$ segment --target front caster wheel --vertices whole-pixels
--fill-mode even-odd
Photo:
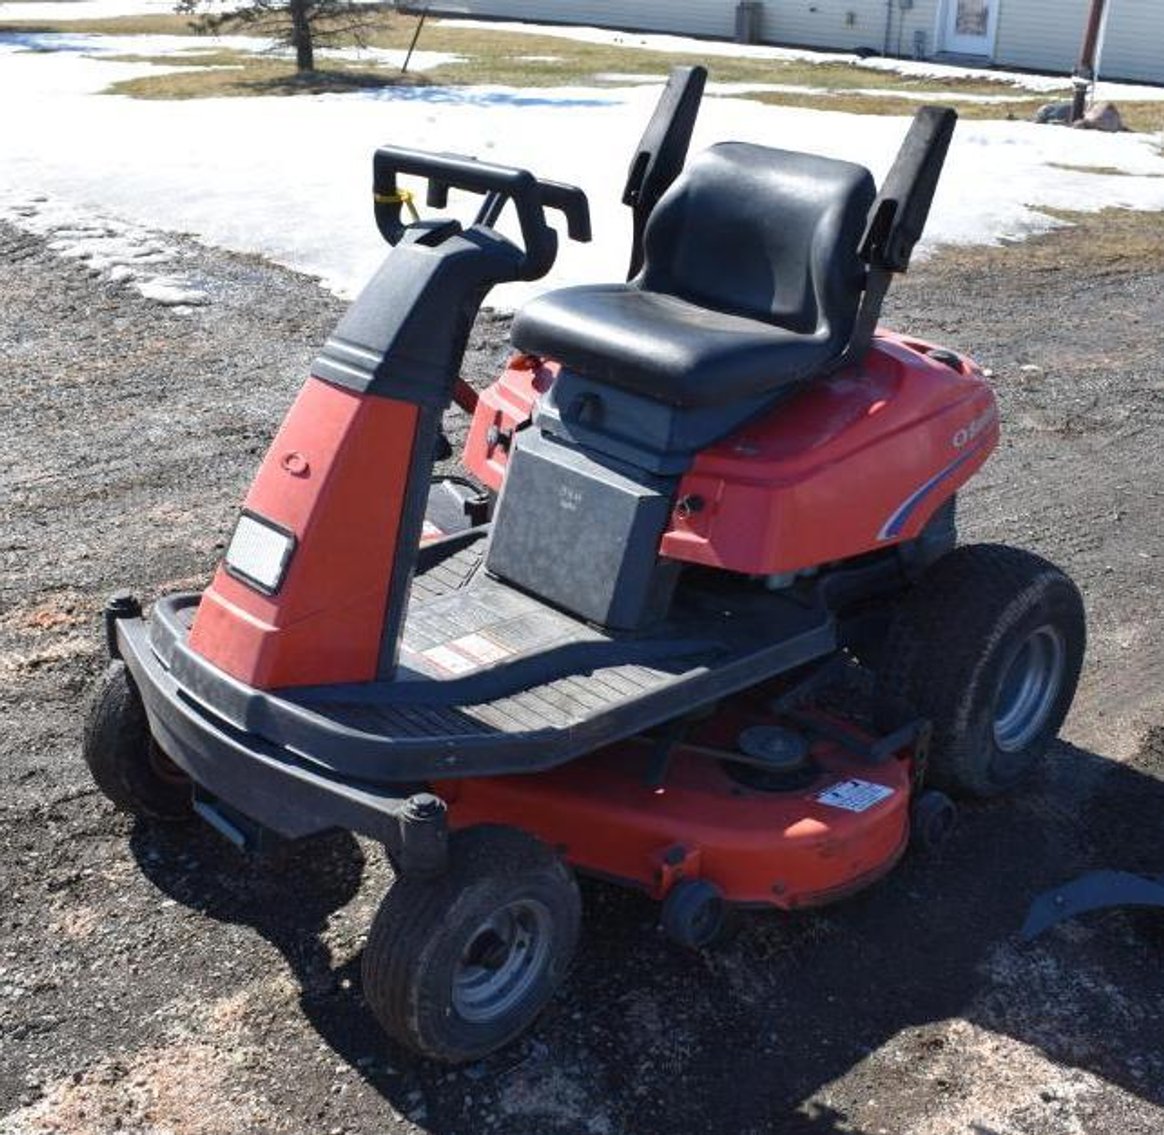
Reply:
[[[924,790],[914,801],[910,810],[910,846],[922,853],[934,852],[947,840],[957,823],[957,808],[950,798],[938,790]]]
[[[452,834],[448,872],[433,881],[400,877],[389,888],[372,925],[362,962],[364,994],[369,1006],[388,1034],[420,1054],[452,1063],[476,1060],[508,1043],[531,1024],[561,984],[573,954],[580,926],[580,897],[571,873],[546,845],[519,830],[486,825]]]
[[[1055,738],[1071,704],[1080,672],[1086,639],[1084,610],[1079,591],[1061,570],[1035,555],[1004,545],[969,545],[953,551],[932,565],[897,608],[885,646],[884,660],[877,674],[879,713],[885,725],[900,724],[903,718],[925,717],[934,729],[925,773],[928,784],[954,795],[991,797],[1008,790],[1028,774]]]
[[[151,819],[174,821],[187,819],[193,810],[191,781],[161,750],[152,737],[141,698],[123,661],[113,661],[103,675],[86,719],[82,750],[84,759],[98,788],[119,810]]]
[[[663,902],[660,914],[660,923],[664,932],[672,941],[688,949],[699,950],[713,946],[726,938],[730,923],[728,906],[720,889],[710,882],[700,879],[689,879],[678,882],[669,892]]]

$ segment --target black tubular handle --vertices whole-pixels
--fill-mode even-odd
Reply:
[[[376,224],[387,243],[396,244],[405,230],[399,213],[405,201],[395,182],[398,174],[428,178],[427,203],[435,207],[445,207],[449,188],[499,196],[512,201],[516,210],[525,252],[520,264],[519,279],[531,280],[543,277],[552,265],[557,251],[557,235],[545,221],[545,207],[560,208],[566,216],[569,233],[574,239],[588,240],[590,234],[588,204],[581,190],[551,182],[540,182],[526,170],[496,165],[460,155],[433,153],[383,145],[374,155],[374,187]]]
[[[567,222],[567,231],[571,239],[580,242],[589,242],[592,238],[588,202],[584,191],[577,187],[538,178],[537,183],[543,207],[557,209],[563,213]],[[442,209],[447,207],[449,183],[430,178],[425,202],[429,207]]]
[[[565,217],[569,238],[579,242],[589,242],[592,236],[588,200],[584,191],[577,187],[547,180],[539,180],[538,185],[543,207],[559,210]]]

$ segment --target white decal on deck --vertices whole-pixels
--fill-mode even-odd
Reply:
[[[850,779],[834,785],[816,796],[816,801],[822,804],[856,813],[864,812],[895,793],[894,789],[881,784],[855,779]]]

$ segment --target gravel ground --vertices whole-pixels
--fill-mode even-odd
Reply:
[[[995,373],[1006,441],[963,501],[965,537],[1010,540],[1054,558],[1078,579],[1089,604],[1092,640],[1081,692],[1060,743],[1033,784],[1014,799],[964,808],[959,829],[936,857],[908,860],[882,884],[839,906],[806,916],[748,915],[739,935],[720,952],[685,956],[661,939],[650,902],[605,885],[585,884],[585,935],[568,986],[529,1036],[484,1063],[452,1071],[423,1064],[383,1041],[359,995],[359,949],[388,874],[377,848],[344,836],[316,842],[275,863],[248,863],[207,830],[163,831],[119,816],[89,785],[77,752],[85,696],[102,665],[97,614],[105,593],[126,585],[145,596],[202,584],[218,555],[249,476],[340,305],[309,280],[256,261],[183,244],[183,268],[211,298],[205,307],[177,313],[55,257],[41,240],[0,225],[0,408],[5,426],[0,471],[0,1133],[166,1132],[221,1135],[243,1132],[629,1133],[891,1132],[895,1135],[1133,1135],[1164,1130],[1164,936],[1153,919],[1118,912],[1067,926],[1026,947],[1014,935],[1031,895],[1092,865],[1159,870],[1164,767],[1162,440],[1164,226],[1151,219],[1135,252],[1108,255],[1103,220],[1017,248],[951,252],[918,267],[895,293],[888,322],[975,353]],[[504,320],[481,321],[467,366],[480,379],[504,356]]]

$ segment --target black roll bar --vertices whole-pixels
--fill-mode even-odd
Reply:
[[[919,109],[874,203],[860,247],[861,256],[869,266],[896,273],[906,271],[914,246],[922,235],[957,120],[957,113],[949,107],[924,106]]]
[[[647,221],[656,204],[683,168],[699,108],[707,76],[707,68],[677,66],[671,70],[667,83],[630,164],[621,202],[632,209],[633,231],[628,279],[633,278],[641,268],[644,256],[643,239]]]
[[[859,362],[871,345],[892,275],[906,271],[915,245],[922,235],[957,120],[957,113],[949,107],[924,106],[919,108],[869,214],[858,253],[867,266],[865,287],[849,343],[837,363],[837,367]]]

